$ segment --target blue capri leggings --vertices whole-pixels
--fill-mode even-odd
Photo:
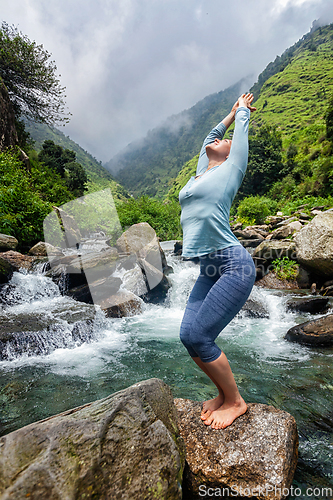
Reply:
[[[221,355],[221,349],[216,345],[215,340],[219,334],[240,310],[246,301],[254,284],[256,272],[252,257],[241,245],[235,245],[200,257],[200,274],[191,292],[180,328],[180,339],[192,357],[198,357],[204,362],[210,362],[216,360]]]

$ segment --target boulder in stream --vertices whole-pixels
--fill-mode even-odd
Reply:
[[[329,314],[329,315],[310,321],[297,325],[289,329],[285,336],[285,339],[290,341],[295,342],[309,346],[318,347],[333,347],[333,314]]]
[[[289,299],[286,304],[287,311],[298,312],[306,312],[314,314],[318,314],[327,311],[329,299],[322,297],[308,297],[306,298],[302,297],[300,298]]]
[[[222,430],[215,430],[204,424],[200,417],[201,403],[185,399],[174,399],[177,408],[180,432],[186,444],[186,461],[184,473],[183,488],[184,492],[183,499],[198,500],[203,498],[222,497],[223,488],[226,496],[234,496],[238,498],[251,498],[280,500],[287,497],[282,493],[287,491],[292,482],[297,463],[298,447],[298,435],[295,419],[288,413],[267,405],[259,404],[248,404],[248,409],[246,413],[235,420],[232,425]],[[210,487],[210,494],[205,494]]]
[[[0,284],[3,284],[8,282],[11,278],[13,274],[14,270],[13,266],[5,259],[1,257],[0,258]]]
[[[28,356],[48,354],[55,349],[65,347],[69,348],[77,346],[95,339],[95,322],[97,313],[94,306],[83,304],[70,299],[57,303],[50,303],[50,307],[47,313],[40,312],[34,312],[6,311],[0,313],[0,360],[11,360],[22,355]],[[104,321],[102,316],[99,321]]]
[[[53,500],[74,499],[98,499],[127,500],[155,498],[177,500],[182,498],[181,485],[185,454],[185,448],[177,426],[177,414],[169,387],[159,379],[151,379],[139,383],[102,399],[31,424],[0,438],[0,498]]]
[[[317,215],[295,235],[295,239],[297,256],[297,260],[306,267],[320,276],[325,276],[328,278],[333,278],[333,246],[332,242],[333,238],[333,212],[329,211]]]
[[[286,239],[281,240],[265,240],[256,248],[253,258],[257,257],[266,259],[268,261],[272,261],[278,258],[289,257],[287,258],[296,259],[295,247],[295,243],[293,241]]]
[[[9,250],[15,250],[18,244],[18,240],[14,237],[9,235],[1,234],[0,235],[0,250],[1,252]]]

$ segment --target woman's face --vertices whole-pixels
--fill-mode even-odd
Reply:
[[[211,143],[206,146],[206,152],[209,159],[215,157],[213,158],[224,160],[229,156],[231,146],[232,142],[230,139],[226,139],[220,140],[221,139],[216,139]]]

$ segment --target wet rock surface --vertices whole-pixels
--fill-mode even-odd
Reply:
[[[15,271],[22,269],[30,270],[32,267],[35,261],[38,260],[38,257],[25,255],[22,254],[13,250],[11,250],[4,252],[0,253],[0,258],[6,260],[12,266]]]
[[[333,346],[333,314],[329,314],[329,315],[297,325],[288,330],[284,339],[294,342],[309,346],[318,347],[329,347]]]
[[[286,304],[287,311],[300,312],[306,312],[316,314],[322,313],[326,311],[328,307],[329,299],[322,297],[316,297],[314,298],[301,298],[289,299]]]
[[[130,500],[144,498],[164,498],[170,500],[182,499],[181,483],[185,454],[184,444],[177,426],[177,415],[170,389],[165,383],[155,378],[138,383],[101,400],[96,401],[29,425],[0,438],[0,498],[11,498],[15,499],[32,498],[36,500],[61,500],[68,498]]]
[[[47,354],[57,348],[66,347],[74,347],[88,341],[91,341],[94,337],[94,322],[96,315],[95,307],[80,303],[68,300],[68,303],[54,304],[51,306],[48,314],[42,313],[16,312],[6,311],[0,312],[0,360],[4,360],[13,359],[18,356],[23,355],[29,356]]]
[[[272,289],[298,289],[300,288],[298,282],[295,280],[283,280],[279,279],[273,271],[272,271],[267,274],[258,280],[256,281],[256,285],[260,287]]]
[[[175,404],[177,408],[180,433],[186,443],[186,462],[183,481],[184,499],[193,500],[210,497],[202,494],[203,489],[199,489],[201,484],[208,488],[219,489],[227,488],[238,498],[251,497],[279,500],[286,497],[265,489],[267,484],[280,489],[289,488],[292,482],[297,463],[298,445],[298,437],[295,419],[288,413],[267,405],[259,404],[248,404],[248,409],[246,413],[234,421],[232,425],[223,430],[215,430],[204,424],[200,418],[201,403],[185,399],[175,399]],[[244,490],[252,492],[257,491],[259,486],[263,489],[261,494],[241,495]]]
[[[269,313],[262,303],[251,298],[249,298],[241,309],[240,314],[246,317],[257,318],[269,318]]]

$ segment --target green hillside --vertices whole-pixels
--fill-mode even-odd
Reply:
[[[259,96],[255,103],[257,110],[251,117],[252,134],[258,133],[261,126],[265,124],[276,129],[281,133],[282,143],[282,157],[284,161],[284,168],[280,171],[285,174],[268,193],[272,196],[304,196],[308,194],[320,196],[327,196],[333,193],[333,162],[331,142],[326,138],[326,124],[325,117],[333,91],[333,23],[331,25],[314,29],[267,67],[251,90]],[[186,163],[178,175],[168,194],[169,199],[177,198],[179,191],[195,172],[197,156]],[[251,135],[250,137],[250,158],[251,154]]]
[[[25,127],[34,141],[34,149],[40,151],[45,140],[50,140],[64,148],[75,151],[77,160],[84,168],[86,170],[89,180],[87,193],[109,188],[110,188],[115,200],[123,200],[129,198],[128,192],[112,176],[95,158],[59,130],[55,128],[51,128],[47,125],[29,122],[25,122]]]
[[[208,96],[191,108],[171,117],[161,126],[149,132],[147,136],[137,144],[130,145],[105,165],[128,191],[135,196],[145,195],[163,198],[167,193],[173,180],[177,175],[184,164],[194,156],[200,149],[204,138],[211,128],[227,114],[238,97],[240,92],[240,88],[245,86],[242,81],[225,90]]]

